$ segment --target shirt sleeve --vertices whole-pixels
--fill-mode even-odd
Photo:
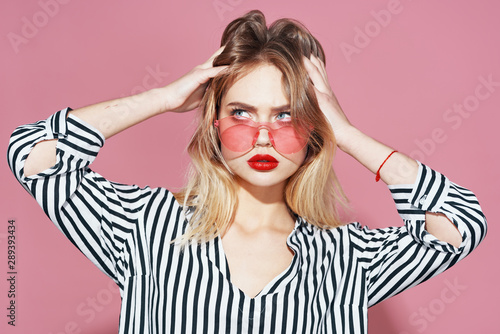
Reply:
[[[361,265],[365,268],[368,294],[368,307],[425,281],[449,268],[469,254],[485,237],[487,229],[486,220],[476,197],[471,191],[452,182],[443,175],[420,163],[418,177],[414,185],[393,185],[389,186],[399,214],[404,222],[404,226],[379,229],[369,229],[357,223],[351,225],[349,229],[352,243]],[[425,229],[425,211],[444,214],[455,225],[462,237],[462,242],[458,248],[437,239]]]
[[[142,188],[110,182],[87,167],[95,158],[99,150],[104,145],[104,137],[98,130],[68,112],[72,109],[66,108],[54,114],[47,119],[36,123],[19,126],[12,134],[7,153],[10,168],[18,180],[37,201],[47,215],[72,243],[102,271],[113,279],[122,290],[125,276],[133,269],[133,247],[134,243],[131,239],[132,233],[137,227],[138,215],[151,191],[148,187]],[[34,176],[26,177],[24,173],[24,163],[32,149],[39,141],[57,139],[56,154],[56,164]]]

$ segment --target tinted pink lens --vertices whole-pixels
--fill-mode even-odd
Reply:
[[[307,143],[307,134],[304,130],[302,135],[297,132],[290,122],[284,122],[278,121],[273,123],[263,122],[256,123],[249,119],[245,118],[238,118],[231,116],[218,120],[216,123],[219,129],[219,135],[223,145],[231,151],[240,152],[248,151],[254,146],[258,131],[263,127],[269,131],[272,143],[277,151],[284,154],[290,154],[300,151]]]
[[[293,126],[289,125],[290,126],[285,126],[275,130],[271,130],[271,133],[274,139],[274,144],[277,151],[285,154],[289,154],[297,152],[301,150],[307,143],[307,138],[306,138],[298,133]]]
[[[253,146],[253,139],[256,133],[256,129],[252,127],[248,126],[244,124],[235,124],[223,130],[219,129],[220,138],[224,146],[226,146],[229,150],[237,152],[244,152],[250,150]]]

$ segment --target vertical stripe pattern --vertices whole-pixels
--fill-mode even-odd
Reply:
[[[67,107],[43,121],[18,127],[12,135],[8,150],[9,165],[19,182],[33,195],[47,215],[79,250],[118,284],[122,295],[119,333],[367,333],[367,308],[442,272],[470,253],[486,235],[486,221],[475,195],[470,191],[451,182],[443,175],[420,163],[416,184],[389,187],[404,225],[374,230],[354,223],[329,230],[320,230],[298,216],[294,228],[286,243],[295,254],[289,267],[276,277],[254,298],[250,298],[231,283],[229,271],[220,237],[201,245],[191,245],[182,250],[170,242],[185,232],[186,220],[183,209],[167,189],[118,184],[107,180],[89,168],[105,139],[96,129],[70,114]],[[24,163],[32,147],[39,141],[58,138],[56,165],[31,178],[24,175]],[[444,213],[463,235],[462,244],[457,248],[438,240],[425,230],[425,211]]]

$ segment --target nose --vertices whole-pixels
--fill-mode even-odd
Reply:
[[[264,128],[260,128],[255,135],[253,142],[253,146],[273,146],[273,139],[271,134],[268,129]]]

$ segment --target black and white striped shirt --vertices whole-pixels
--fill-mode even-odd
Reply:
[[[329,230],[320,230],[299,217],[286,243],[295,253],[290,266],[272,281],[254,298],[250,298],[233,285],[220,238],[201,245],[191,245],[183,252],[169,242],[184,233],[186,221],[182,208],[169,191],[162,188],[143,188],[111,182],[88,168],[104,142],[103,136],[94,128],[72,115],[67,116],[68,108],[56,113],[46,120],[18,127],[12,136],[8,151],[9,164],[19,181],[36,199],[48,216],[82,253],[118,284],[121,294],[120,333],[367,333],[367,308],[377,303],[444,271],[471,252],[486,235],[486,222],[476,198],[472,192],[451,182],[444,176],[421,164],[416,184],[389,187],[399,213],[404,221],[404,226],[370,230],[355,223]],[[57,138],[57,165],[33,177],[25,177],[23,171],[24,162],[35,142]],[[443,212],[456,226],[464,237],[459,249],[437,239],[425,231],[425,211]]]

